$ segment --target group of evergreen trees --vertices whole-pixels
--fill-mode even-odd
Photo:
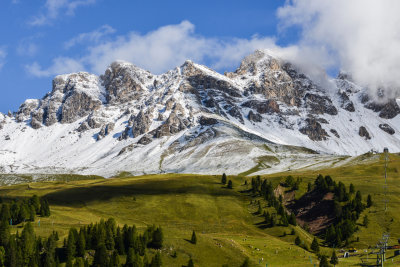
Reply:
[[[7,221],[9,224],[16,225],[22,222],[29,221],[34,221],[37,214],[42,217],[46,217],[50,216],[50,210],[48,202],[46,199],[39,198],[39,197],[35,195],[30,198],[18,200],[14,200],[10,203],[2,203],[0,213],[0,221]]]
[[[264,179],[262,180],[260,176],[255,177],[257,178],[252,178],[251,183],[251,190],[254,195],[260,195],[266,200],[269,207],[275,207],[276,213],[262,212],[261,202],[258,202],[259,207],[258,209],[258,213],[263,215],[265,219],[265,224],[270,227],[273,227],[277,225],[285,226],[292,225],[297,225],[295,216],[293,213],[289,215],[285,209],[283,205],[283,201],[282,196],[276,197],[274,193],[274,189],[272,183]],[[295,183],[300,182],[299,181],[293,182]],[[277,219],[279,215],[279,220]]]
[[[161,249],[163,244],[163,235],[161,227],[149,226],[141,235],[134,226],[125,225],[122,229],[118,226],[113,218],[106,221],[102,220],[98,223],[82,227],[78,230],[74,228],[69,229],[68,238],[64,239],[63,247],[57,247],[58,233],[54,232],[45,240],[35,236],[33,228],[30,222],[26,223],[21,234],[10,235],[10,225],[3,219],[0,225],[2,230],[0,233],[0,266],[8,266],[12,267],[27,266],[59,266],[60,262],[66,262],[66,267],[104,266],[109,267],[124,266],[131,267],[157,267],[161,266],[161,257],[158,252],[150,261],[145,250],[148,248]],[[94,251],[92,264],[89,264],[89,255],[92,255],[87,251]],[[120,255],[126,255],[126,262],[123,266],[120,259]]]
[[[368,195],[366,204],[363,204],[361,192],[356,190],[353,184],[350,184],[348,191],[346,187],[342,182],[337,183],[329,176],[318,175],[314,184],[314,189],[321,193],[334,192],[334,214],[335,218],[334,222],[326,231],[324,237],[327,244],[331,246],[340,246],[344,240],[348,244],[348,240],[358,228],[355,223],[359,218],[362,211],[366,208],[372,206],[372,199],[371,195]]]
[[[233,184],[232,180],[227,181],[227,177],[225,173],[224,172],[221,179],[221,183],[224,185],[225,185],[227,184],[227,188],[232,189],[233,189]]]

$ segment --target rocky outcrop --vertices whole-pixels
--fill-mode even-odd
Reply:
[[[104,97],[104,93],[99,83],[98,77],[95,75],[83,72],[82,72],[65,75],[60,75],[54,78],[52,92],[48,93],[41,101],[33,101],[28,105],[22,105],[19,111],[19,115],[18,119],[23,119],[29,112],[34,119],[35,127],[39,127],[40,123],[50,126],[58,122],[63,123],[71,123],[89,114],[100,107],[103,103]]]
[[[370,135],[366,128],[363,126],[362,125],[359,129],[359,134],[360,136],[365,138],[367,140],[371,139]]]
[[[142,91],[145,90],[143,86],[147,79],[147,77],[152,76],[152,74],[146,71],[144,71],[131,64],[123,62],[113,62],[110,66],[105,72],[105,74],[100,76],[102,84],[105,88],[107,92],[106,98],[108,103],[114,104],[119,103],[125,103],[131,100],[139,99],[142,95]]]
[[[365,105],[365,107],[379,113],[379,117],[386,119],[391,119],[395,117],[399,114],[400,114],[400,108],[397,103],[395,99],[391,99],[385,103],[367,102]]]
[[[100,140],[112,132],[115,126],[115,124],[111,122],[109,123],[108,123],[102,126],[101,130],[100,131],[97,136],[97,140]]]
[[[261,122],[262,120],[262,116],[260,114],[256,113],[254,113],[251,109],[248,114],[248,118],[250,121],[257,122]]]
[[[214,118],[210,118],[202,116],[199,119],[199,121],[200,125],[207,126],[214,125],[218,123],[218,120]]]
[[[334,129],[330,129],[330,131],[335,137],[340,138],[340,136],[336,130]]]
[[[132,133],[133,137],[136,137],[149,131],[150,126],[151,122],[151,119],[149,115],[141,110],[137,115],[133,121],[132,128]]]
[[[305,104],[306,102],[306,107],[310,109],[312,113],[317,114],[323,114],[325,113],[331,115],[335,115],[339,114],[336,108],[332,103],[332,101],[326,96],[319,95],[310,93],[306,93],[304,98]]]
[[[28,99],[20,106],[16,114],[16,118],[15,116],[17,122],[21,122],[30,119],[32,112],[38,108],[39,104],[39,100],[35,99]]]
[[[379,128],[387,133],[391,135],[395,134],[395,131],[392,127],[387,124],[379,124]]]
[[[311,140],[315,141],[319,141],[326,140],[329,135],[327,133],[322,127],[320,123],[313,118],[307,118],[305,121],[305,126],[300,128],[299,131],[303,134],[308,136]]]
[[[348,98],[350,97],[346,94],[347,93],[343,91],[338,93],[339,95],[340,100],[341,104],[341,108],[342,108],[350,112],[354,112],[355,110],[355,108],[353,102]]]
[[[245,102],[241,105],[244,107],[251,108],[255,110],[259,113],[262,114],[266,114],[266,113],[270,114],[275,113],[280,113],[279,104],[274,100],[258,101],[260,100],[250,100]]]

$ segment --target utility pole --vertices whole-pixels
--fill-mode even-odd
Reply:
[[[387,213],[386,215],[387,209],[388,200],[387,195],[388,189],[387,180],[387,176],[388,156],[388,152],[389,154],[388,148],[384,148],[384,158],[385,162],[384,169],[384,201],[385,205],[384,214],[384,223],[383,227],[385,228],[381,238],[377,245],[378,250],[379,250],[377,254],[377,266],[379,266],[383,267],[384,260],[385,262],[386,260],[386,252],[388,245],[388,241],[390,236],[389,233],[389,229],[388,225],[385,224],[389,221],[387,221]]]

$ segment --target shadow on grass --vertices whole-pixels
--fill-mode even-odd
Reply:
[[[169,195],[192,194],[204,194],[214,196],[238,196],[238,193],[234,190],[226,190],[217,186],[211,186],[208,181],[201,184],[194,179],[189,181],[180,179],[171,179],[167,180],[158,180],[136,181],[131,183],[115,185],[108,185],[104,184],[100,185],[85,186],[63,189],[42,196],[48,200],[50,204],[57,205],[76,205],[80,206],[84,203],[88,203],[94,201],[104,201],[119,197],[147,195]]]

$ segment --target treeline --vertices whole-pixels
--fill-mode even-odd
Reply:
[[[329,175],[324,177],[320,173],[314,183],[314,189],[322,193],[326,193],[330,192],[334,193],[334,211],[335,221],[325,232],[324,236],[326,244],[330,246],[341,246],[342,242],[349,243],[349,239],[358,229],[356,222],[359,219],[360,215],[365,208],[369,208],[372,204],[372,199],[371,195],[367,195],[366,203],[363,203],[361,191],[355,189],[355,185],[350,184],[348,191],[346,187],[342,182],[336,183]]]
[[[285,226],[289,226],[289,224],[293,225],[297,225],[296,218],[294,214],[288,214],[283,205],[283,200],[281,195],[277,198],[274,193],[274,189],[272,183],[266,179],[262,180],[260,176],[255,177],[257,178],[252,178],[251,183],[251,190],[253,194],[262,196],[266,200],[268,207],[272,207],[275,208],[276,213],[263,212],[260,201],[258,203],[259,207],[258,209],[258,213],[262,213],[265,219],[265,224],[269,227],[273,227],[277,225]]]
[[[149,260],[146,248],[161,249],[163,242],[163,235],[161,227],[150,226],[142,234],[138,232],[135,226],[125,226],[122,228],[118,227],[114,219],[109,219],[106,221],[102,220],[98,223],[79,228],[79,232],[76,228],[70,228],[68,236],[64,241],[62,247],[57,247],[57,242],[59,238],[57,232],[53,232],[46,240],[35,236],[34,230],[30,222],[26,223],[21,234],[10,235],[10,227],[7,222],[3,220],[0,225],[3,230],[0,234],[0,266],[14,267],[25,266],[43,266],[48,267],[59,266],[62,261],[66,263],[65,267],[87,267],[91,266],[102,267],[115,267],[119,266],[136,267],[157,267],[161,266],[161,257],[158,252]],[[126,255],[126,260],[123,265],[120,259],[120,255]]]
[[[0,213],[0,221],[7,221],[9,224],[14,225],[27,221],[34,221],[37,214],[42,217],[46,217],[50,216],[50,208],[47,200],[39,197],[35,195],[30,198],[26,199],[14,200],[10,203],[2,203]]]

